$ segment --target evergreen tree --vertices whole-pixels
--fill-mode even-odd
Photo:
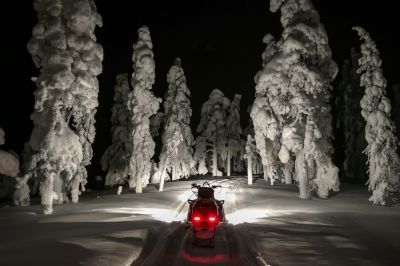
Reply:
[[[192,113],[190,106],[190,92],[186,84],[186,79],[181,65],[181,61],[178,57],[168,72],[167,79],[169,86],[166,99],[164,102],[165,126],[162,135],[163,146],[160,157],[160,185],[159,190],[162,191],[164,185],[165,171],[171,172],[171,179],[174,180],[189,176],[194,165],[193,152],[194,139],[190,127],[190,120]]]
[[[195,157],[199,168],[198,173],[204,173],[207,154],[208,152],[212,152],[212,176],[221,176],[222,174],[218,169],[218,156],[226,150],[227,138],[226,126],[227,112],[230,105],[230,100],[224,96],[223,92],[215,88],[211,93],[207,102],[204,103],[201,110],[201,119],[197,129],[197,131],[200,135],[196,139],[196,145],[195,143],[196,151]]]
[[[232,157],[241,157],[240,153],[241,151],[242,143],[241,139],[242,129],[240,123],[240,101],[242,96],[238,94],[235,94],[234,98],[230,106],[226,123],[227,137],[228,138],[227,145],[227,152],[226,157],[227,165],[226,170],[227,168],[227,176],[231,176],[231,163]]]
[[[366,151],[368,158],[369,169],[368,172],[369,176],[368,185],[372,195],[369,200],[375,204],[386,205],[391,203],[395,194],[400,192],[400,159],[397,153],[398,141],[395,132],[396,128],[390,117],[391,107],[391,102],[386,96],[386,89],[387,83],[381,68],[382,62],[376,45],[367,31],[360,27],[354,27],[363,43],[361,46],[361,52],[362,56],[359,60],[359,67],[358,71],[361,75],[361,86],[365,87],[365,93],[360,103],[362,109],[361,114],[367,123],[365,129],[365,135],[368,145]]]
[[[110,186],[126,182],[128,179],[129,162],[132,143],[130,132],[129,130],[130,126],[130,119],[127,104],[128,97],[130,90],[128,78],[128,74],[119,74],[116,78],[116,84],[114,88],[114,98],[113,96],[114,103],[112,109],[111,121],[112,127],[111,126],[112,144],[106,150],[101,159],[101,164],[104,172],[108,170],[105,181],[105,185]]]
[[[41,203],[45,214],[52,213],[53,199],[57,204],[68,200],[68,194],[71,194],[72,201],[76,202],[87,181],[87,172],[85,166],[89,165],[92,157],[92,144],[95,136],[94,117],[98,103],[98,82],[96,76],[100,74],[102,70],[103,49],[96,41],[94,31],[96,26],[102,26],[101,16],[97,13],[94,1],[86,0],[69,1],[63,0],[34,0],[34,7],[38,14],[38,23],[34,26],[31,39],[27,45],[36,67],[40,68],[40,76],[34,79],[36,84],[34,112],[31,117],[34,125],[29,144],[29,156],[25,163],[25,170],[28,178],[33,177],[36,184],[40,187]]]
[[[257,146],[263,158],[263,150],[273,152],[267,161],[263,160],[263,165],[271,168],[276,160],[274,149],[279,148],[278,159],[290,169],[283,172],[289,173],[293,158],[295,158],[295,180],[299,182],[300,198],[309,199],[313,190],[321,198],[327,198],[330,190],[339,191],[338,169],[331,161],[333,150],[331,143],[332,130],[330,108],[331,88],[330,83],[337,74],[337,67],[331,56],[327,35],[323,26],[319,20],[319,14],[314,8],[310,0],[276,0],[270,2],[270,9],[273,13],[281,9],[281,22],[284,29],[280,40],[275,44],[273,38],[267,35],[265,41],[270,48],[268,53],[264,54],[264,67],[256,77],[257,84],[256,89],[257,94],[261,96],[254,103],[252,113],[253,122],[255,127]],[[262,134],[257,137],[257,124],[260,124]],[[267,175],[271,176],[276,175],[274,167]],[[266,143],[271,143],[267,149],[261,147]]]
[[[133,46],[133,72],[131,81],[133,90],[128,94],[128,107],[130,120],[130,133],[132,141],[132,149],[131,156],[129,160],[129,188],[135,188],[136,193],[142,193],[142,188],[147,186],[150,178],[152,165],[151,160],[154,154],[155,144],[150,133],[150,117],[157,113],[161,99],[155,97],[152,91],[152,87],[155,81],[155,68],[154,55],[152,50],[153,46],[151,39],[150,32],[146,25],[138,29],[138,40]]]

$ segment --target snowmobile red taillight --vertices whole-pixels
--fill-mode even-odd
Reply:
[[[213,223],[217,222],[217,217],[213,216],[209,216],[208,219],[209,221]]]
[[[201,217],[199,216],[194,216],[193,219],[194,222],[199,222],[201,219]]]

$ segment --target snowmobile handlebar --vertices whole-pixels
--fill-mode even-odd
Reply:
[[[219,185],[211,185],[207,182],[204,182],[203,185],[198,185],[197,183],[193,183],[191,184],[191,188],[196,188],[198,189],[202,187],[209,187],[214,189],[216,188],[220,188],[223,186]]]

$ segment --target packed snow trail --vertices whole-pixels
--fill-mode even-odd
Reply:
[[[294,185],[277,184],[271,187],[262,179],[258,179],[250,186],[246,184],[247,177],[230,180],[218,178],[215,182],[206,178],[196,181],[198,185],[206,181],[226,187],[230,186],[230,190],[221,190],[225,197],[225,210],[229,225],[218,227],[215,248],[199,248],[192,245],[192,232],[180,222],[185,219],[192,180],[167,182],[164,192],[160,193],[154,185],[147,186],[141,195],[125,189],[121,195],[116,195],[116,189],[86,192],[78,204],[54,205],[54,215],[40,215],[40,198],[34,198],[30,207],[11,208],[4,205],[0,207],[0,265],[55,265],[60,266],[83,265],[105,265],[109,266],[132,265],[268,265],[302,266],[317,265],[343,265],[360,266],[397,265],[400,260],[400,223],[400,203],[387,208],[368,203],[369,193],[365,187],[358,185],[342,185],[342,192],[327,200],[315,198],[305,201],[298,198],[298,188]]]
[[[132,265],[142,265],[146,266],[159,265],[169,265],[173,266],[188,265],[203,265],[207,264],[218,265],[261,265],[255,256],[246,245],[244,240],[236,230],[234,226],[230,224],[222,224],[216,227],[214,247],[202,247],[194,246],[193,232],[190,227],[185,224],[177,223],[172,223],[169,229],[160,235],[156,243],[152,245],[152,250],[139,257]],[[226,215],[236,210],[234,196],[236,190],[242,182],[242,179],[236,179],[226,179],[215,181],[209,181],[210,185],[221,185],[222,189],[216,190],[215,194],[216,198],[225,200],[224,207]],[[186,215],[187,211],[187,200],[193,198],[190,194],[188,198],[183,198],[177,209],[178,213],[175,216],[182,214]],[[154,243],[155,239],[151,238],[146,241]]]

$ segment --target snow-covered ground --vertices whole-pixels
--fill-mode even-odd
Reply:
[[[264,180],[257,180],[251,187],[245,184],[246,178],[236,178],[232,180],[222,179],[214,181],[227,188],[220,191],[217,196],[226,200],[225,208],[230,224],[217,228],[215,248],[193,247],[191,231],[179,222],[186,216],[186,200],[191,196],[190,185],[193,181],[178,181],[166,184],[165,191],[160,193],[154,186],[147,187],[142,195],[128,192],[118,196],[115,191],[91,192],[82,195],[78,204],[55,205],[54,215],[39,215],[39,204],[28,207],[14,208],[3,206],[0,210],[0,265],[186,265],[396,265],[400,260],[400,206],[384,207],[371,205],[368,201],[369,194],[363,186],[343,185],[342,192],[328,200],[302,200],[298,198],[297,187],[290,185],[268,186]]]

